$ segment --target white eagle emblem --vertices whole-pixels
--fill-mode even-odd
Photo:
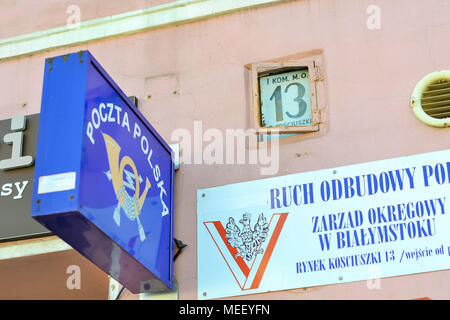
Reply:
[[[236,257],[240,256],[248,261],[258,254],[263,253],[264,249],[258,249],[259,245],[267,239],[268,231],[268,226],[266,219],[262,213],[259,215],[258,219],[252,231],[250,224],[251,216],[249,213],[244,213],[242,219],[238,221],[243,225],[242,230],[237,226],[233,218],[230,217],[226,226],[226,237],[230,245],[238,250]]]

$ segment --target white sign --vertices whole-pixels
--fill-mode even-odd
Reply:
[[[75,185],[76,179],[76,172],[68,172],[66,173],[56,174],[44,176],[40,176],[38,182],[38,194],[50,193],[75,189],[76,183]]]
[[[199,190],[197,202],[198,212],[198,299],[207,299],[348,282],[450,269],[450,157],[450,150],[436,152],[277,177]]]
[[[260,77],[259,82],[261,102],[261,126],[265,127],[284,126],[312,126],[312,120],[309,73],[307,69]]]

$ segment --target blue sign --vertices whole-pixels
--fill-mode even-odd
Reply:
[[[134,293],[166,290],[173,286],[173,189],[174,169],[172,150],[88,51],[46,59],[35,169],[35,178],[31,216],[57,235],[128,289]]]

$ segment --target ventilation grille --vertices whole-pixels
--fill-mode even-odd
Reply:
[[[446,79],[441,79],[432,83],[426,87],[422,94],[421,101],[421,105],[424,112],[431,117],[437,119],[441,119],[450,117],[450,81]]]

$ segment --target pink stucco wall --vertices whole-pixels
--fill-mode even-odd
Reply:
[[[314,170],[439,150],[449,148],[450,129],[435,129],[419,122],[410,109],[409,100],[413,88],[419,79],[432,71],[449,68],[450,2],[439,0],[425,1],[305,0],[240,12],[203,21],[33,55],[0,63],[0,118],[40,112],[44,58],[85,49],[89,49],[126,93],[138,97],[141,111],[168,142],[175,128],[186,128],[192,131],[194,120],[202,120],[204,129],[248,128],[249,103],[246,64],[273,59],[322,48],[326,75],[328,106],[328,132],[320,137],[280,145],[280,175]],[[175,263],[175,276],[179,284],[179,298],[196,299],[197,264],[196,245],[196,189],[261,178],[258,165],[182,165],[175,178],[175,236],[189,245]],[[371,298],[378,299],[449,298],[450,270],[429,273],[381,279],[382,290],[368,290],[365,281],[241,297],[255,299],[350,299]],[[28,1],[5,1],[0,12],[0,38],[36,31],[64,24],[67,18],[65,8],[71,2],[46,0],[35,4],[31,11],[27,12]],[[150,6],[164,1],[80,1],[83,20]],[[373,3],[381,8],[381,30],[369,30],[366,25],[367,17],[366,8]],[[124,298],[134,298],[125,293]]]
[[[43,299],[58,300],[94,300],[107,299],[108,295],[108,278],[106,274],[79,253],[74,250],[63,251],[44,254],[40,254],[17,258],[0,260],[0,281],[2,290],[0,292],[0,300],[39,300]],[[79,268],[76,272],[81,276],[77,279],[71,278],[75,273],[72,269],[74,266]],[[10,243],[1,243],[0,247],[10,245]]]
[[[32,0],[4,0],[0,2],[0,13],[2,18],[0,22],[0,39],[40,31],[65,25],[69,17],[74,11],[67,10],[71,5],[75,5],[79,7],[81,15],[80,17],[81,21],[85,21],[108,16],[155,6],[175,1],[173,0],[130,0],[126,1],[114,0],[105,1],[97,0],[94,1],[90,0],[50,0],[46,1]]]

